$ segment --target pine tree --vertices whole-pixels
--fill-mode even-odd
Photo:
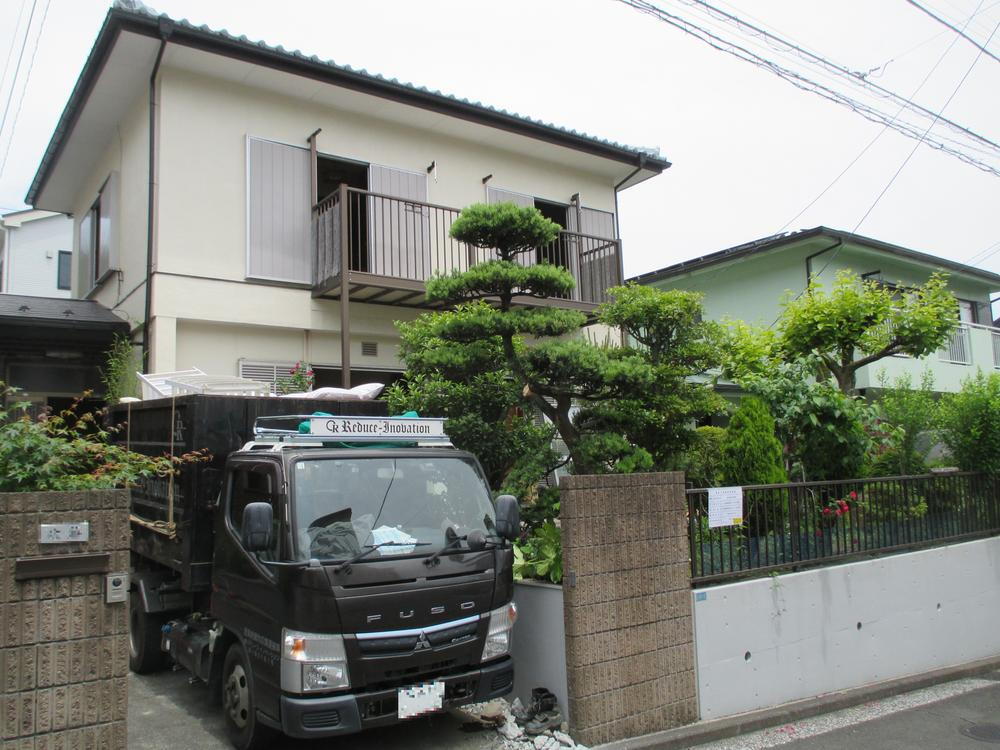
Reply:
[[[721,470],[726,484],[734,486],[783,483],[787,481],[787,475],[783,466],[782,445],[775,435],[775,421],[763,401],[756,397],[750,396],[743,399],[731,419],[722,448]]]

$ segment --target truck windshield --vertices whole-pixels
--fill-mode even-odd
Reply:
[[[384,544],[364,559],[371,560],[426,551],[428,555],[446,543],[449,527],[460,536],[477,529],[487,535],[495,533],[495,513],[486,482],[474,463],[465,459],[436,456],[432,458],[413,458],[301,459],[295,462],[292,477],[292,509],[295,534],[296,559],[347,560],[367,547]]]

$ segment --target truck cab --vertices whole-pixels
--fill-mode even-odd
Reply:
[[[163,625],[159,647],[209,685],[220,698],[230,736],[237,748],[261,747],[276,730],[293,737],[308,738],[347,734],[511,692],[514,674],[508,645],[516,614],[512,599],[512,540],[518,528],[517,503],[507,495],[494,502],[476,457],[449,447],[441,420],[367,418],[283,417],[299,424],[290,428],[259,427],[254,441],[228,456],[214,516],[214,554],[208,610],[176,613]]]

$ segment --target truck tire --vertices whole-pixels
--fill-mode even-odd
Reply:
[[[241,645],[235,642],[226,653],[222,677],[222,706],[228,736],[233,745],[240,750],[260,750],[268,746],[275,734],[274,730],[259,723],[256,717],[255,696],[253,678],[249,662]]]
[[[168,655],[161,649],[162,627],[166,621],[166,616],[158,613],[149,613],[144,610],[138,593],[134,591],[129,596],[129,666],[132,671],[139,674],[147,674],[165,669],[169,662]]]

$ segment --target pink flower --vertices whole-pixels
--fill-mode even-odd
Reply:
[[[852,490],[849,494],[850,499],[852,500],[856,500],[858,496],[856,491]]]
[[[825,506],[822,510],[823,515],[825,516],[829,516],[832,512],[831,508]]]

